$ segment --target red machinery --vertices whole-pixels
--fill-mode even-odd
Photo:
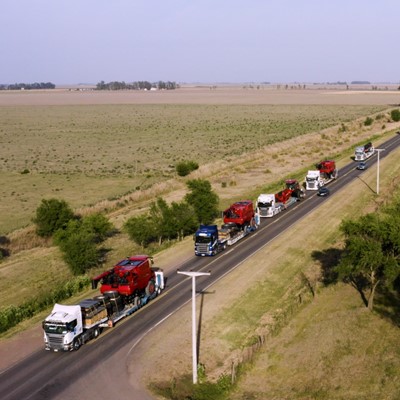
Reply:
[[[119,262],[110,270],[104,272],[98,276],[92,279],[92,288],[95,289],[101,280],[101,293],[116,291],[123,297],[126,304],[133,302],[135,298],[143,294],[143,293],[150,294],[155,291],[155,273],[151,267],[153,263],[153,259],[146,255],[139,255],[124,259]]]
[[[337,175],[337,173],[335,161],[331,160],[326,160],[317,164],[316,167],[320,172],[321,176],[326,178],[327,179],[336,179]]]
[[[276,202],[286,204],[288,200],[292,197],[299,199],[299,198],[304,197],[304,191],[302,190],[298,181],[294,179],[290,179],[285,181],[286,187],[285,189],[275,194],[275,200]]]
[[[230,223],[234,223],[241,227],[248,225],[250,225],[255,215],[253,206],[253,202],[249,200],[243,200],[245,201],[240,201],[233,204],[227,209],[223,212],[224,222],[225,224]]]

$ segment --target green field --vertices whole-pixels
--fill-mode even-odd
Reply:
[[[196,161],[201,165],[219,160],[230,160],[270,144],[370,115],[386,108],[382,106],[270,105],[86,105],[82,106],[36,106],[0,107],[0,139],[0,185],[1,191],[0,234],[6,234],[29,224],[41,199],[53,197],[63,198],[75,208],[92,205],[101,200],[118,198],[124,194],[149,187],[155,183],[175,176],[175,166],[178,161],[188,159]]]

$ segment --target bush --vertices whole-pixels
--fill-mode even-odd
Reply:
[[[101,242],[105,240],[109,236],[110,236],[114,228],[112,224],[103,214],[99,213],[95,213],[90,215],[83,218],[82,223],[82,228],[86,231],[95,235],[96,242]]]
[[[78,230],[67,235],[60,243],[60,248],[63,253],[63,258],[70,268],[71,272],[75,275],[79,275],[85,273],[88,269],[97,265],[99,260],[99,252],[95,243],[95,235],[82,229],[78,229]]]
[[[102,214],[93,214],[80,220],[76,219],[69,221],[65,229],[61,229],[56,232],[54,236],[54,241],[60,248],[63,254],[63,258],[70,268],[71,272],[76,276],[85,272],[90,268],[98,264],[99,258],[99,251],[96,246],[96,243],[102,242],[110,232],[112,228],[112,224]]]
[[[398,109],[396,109],[391,111],[391,119],[395,122],[396,122],[400,121],[400,110]]]
[[[44,237],[49,237],[53,235],[57,230],[65,228],[67,224],[70,220],[74,218],[74,215],[72,210],[69,206],[64,200],[50,199],[49,200],[43,199],[40,205],[36,211],[36,217],[32,220],[36,225],[36,231],[39,236]]]
[[[180,161],[176,166],[176,170],[179,176],[185,176],[189,175],[192,171],[197,170],[199,167],[198,163],[193,161]]]
[[[367,117],[364,122],[364,126],[371,126],[373,122],[373,119],[371,117]]]
[[[147,215],[139,215],[141,216],[132,217],[127,220],[124,225],[124,229],[133,241],[141,246],[145,247],[157,239],[157,236],[155,228],[149,216]]]

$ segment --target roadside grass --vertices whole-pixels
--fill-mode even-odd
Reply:
[[[369,312],[355,289],[342,283],[325,287],[321,284],[322,273],[319,258],[314,254],[341,248],[342,238],[338,229],[343,218],[353,218],[377,207],[377,195],[365,185],[373,188],[376,178],[376,168],[370,168],[357,180],[327,199],[321,199],[322,205],[275,239],[208,290],[201,302],[200,362],[209,381],[217,384],[221,376],[230,376],[236,365],[236,383],[233,391],[215,398],[236,400],[251,399],[342,399],[399,398],[400,382],[397,378],[400,369],[398,328],[388,316],[393,304],[379,305],[381,311]],[[171,352],[168,347],[175,349],[168,338],[180,342],[179,353],[189,355],[190,305],[174,316],[160,338],[156,334],[143,344],[143,348],[153,348],[148,354],[149,369],[154,357],[169,358],[168,371],[159,369],[150,386],[159,390],[183,379],[190,368],[190,360]],[[400,165],[396,163],[400,149],[381,160],[381,198],[388,199],[394,195],[393,183],[400,175]],[[260,337],[264,338],[263,346],[256,352],[251,347]],[[316,282],[314,297],[307,286],[314,278]],[[187,338],[181,333],[183,321],[188,326]]]
[[[376,314],[366,310],[356,291],[349,285],[340,284],[322,290],[317,298],[310,304],[299,312],[277,336],[272,337],[240,380],[235,391],[229,398],[233,400],[274,398],[285,399],[363,399],[382,398],[395,400],[399,398],[400,384],[398,378],[400,371],[400,339],[397,326]]]
[[[0,107],[2,146],[0,150],[0,183],[2,200],[2,211],[0,215],[0,234],[7,234],[16,229],[28,225],[41,198],[57,197],[66,199],[75,208],[86,207],[107,199],[119,198],[123,193],[146,189],[158,182],[176,177],[174,164],[189,157],[203,166],[220,160],[229,160],[272,144],[343,123],[384,111],[384,106],[264,105],[113,105],[82,106],[36,106]]]

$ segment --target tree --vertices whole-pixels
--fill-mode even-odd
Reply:
[[[159,245],[161,245],[164,238],[171,239],[176,237],[176,228],[173,214],[171,209],[163,198],[159,198],[151,204],[149,213],[152,224],[155,228],[155,232],[158,238]]]
[[[63,200],[54,199],[43,199],[40,205],[36,211],[36,216],[33,220],[36,225],[36,231],[39,236],[45,237],[49,237],[53,235],[58,229],[62,229],[67,225],[68,221],[74,218],[74,214],[72,210],[67,203]]]
[[[138,216],[132,217],[126,221],[124,225],[124,229],[128,234],[133,241],[141,246],[145,247],[157,238],[156,232],[149,215],[142,215]]]
[[[61,247],[63,253],[63,257],[65,261],[69,266],[74,275],[79,275],[84,273],[89,269],[97,265],[99,261],[99,252],[95,243],[95,235],[83,230],[77,230],[66,237],[66,238]]]
[[[188,203],[184,202],[177,203],[172,201],[171,207],[171,211],[173,216],[176,235],[180,240],[183,239],[185,235],[191,234],[195,232],[198,226],[197,216],[194,210]]]
[[[114,228],[112,224],[103,214],[99,213],[95,213],[84,217],[82,221],[82,228],[88,232],[94,234],[96,242],[101,242],[105,240],[111,233]]]
[[[87,229],[82,220],[74,219],[75,220],[70,220],[65,229],[61,229],[56,232],[54,236],[54,241],[59,247],[63,254],[63,258],[70,268],[72,273],[76,275],[82,274],[92,267],[98,264],[99,256],[99,252],[96,245],[98,239],[95,233]]]
[[[211,224],[218,215],[218,210],[219,198],[217,194],[213,191],[211,185],[209,181],[200,179],[195,179],[187,181],[187,185],[190,191],[190,192],[186,194],[185,199],[188,204],[192,206],[197,216],[198,222],[204,224]]]
[[[399,229],[400,217],[391,213],[383,216],[375,214],[368,214],[359,218],[357,221],[349,220],[342,222],[341,229],[345,236],[345,246],[344,253],[336,270],[338,273],[339,278],[350,281],[363,295],[365,290],[368,290],[367,301],[367,305],[370,310],[373,310],[374,297],[376,290],[379,286],[384,286],[391,287],[398,276],[400,272],[400,236]]]

